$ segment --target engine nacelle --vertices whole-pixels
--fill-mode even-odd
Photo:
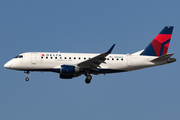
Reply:
[[[71,75],[66,75],[60,74],[60,78],[65,79],[71,79],[75,76]]]
[[[79,68],[74,67],[76,66],[66,65],[61,65],[60,74],[60,78],[66,79],[70,79],[74,77],[75,77],[74,74],[79,72]]]

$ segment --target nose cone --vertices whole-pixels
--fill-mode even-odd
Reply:
[[[5,69],[6,68],[10,68],[11,67],[9,62],[5,63],[7,64],[4,64]]]

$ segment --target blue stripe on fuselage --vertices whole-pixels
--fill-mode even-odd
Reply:
[[[94,71],[92,70],[91,69],[90,74],[96,74],[109,73],[114,73],[121,72],[125,72],[128,70],[119,70],[109,69],[105,69],[99,68],[98,71]],[[58,68],[54,68],[56,69],[31,69],[21,70],[24,71],[40,71],[49,72],[53,72],[60,73],[60,69]],[[86,72],[81,72],[81,74],[84,74]]]

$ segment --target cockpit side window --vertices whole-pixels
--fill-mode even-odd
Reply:
[[[19,55],[15,57],[13,58],[18,58]]]
[[[13,58],[23,58],[23,55],[19,55],[15,57]]]
[[[19,55],[18,59],[19,58],[23,58],[23,55]]]

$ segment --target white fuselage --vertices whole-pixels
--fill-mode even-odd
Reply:
[[[43,71],[54,72],[59,73],[61,79],[70,79],[74,77],[77,77],[83,74],[86,76],[85,82],[88,84],[91,82],[92,76],[89,74],[96,74],[94,75],[100,74],[113,73],[130,71],[160,65],[171,63],[176,61],[176,59],[174,58],[169,58],[175,53],[167,54],[167,53],[172,33],[173,29],[173,26],[166,26],[151,42],[145,49],[135,53],[131,54],[111,54],[112,51],[115,45],[114,43],[112,46],[107,52],[99,54],[81,53],[66,53],[34,52],[30,52],[21,54],[11,60],[4,65],[5,68],[24,71],[27,75],[28,76],[30,71]],[[26,81],[30,80],[27,76]]]
[[[59,53],[39,52],[29,52],[27,53],[19,54],[23,56],[23,57],[18,58],[14,58],[5,64],[4,66],[7,68],[15,70],[28,71],[49,71],[56,72],[52,70],[54,69],[60,69],[61,65],[71,65],[76,66],[77,64],[99,55],[100,54],[96,54],[72,53]],[[106,58],[105,63],[101,63],[99,67],[97,68],[102,69],[115,70],[124,71],[128,71],[135,70],[148,67],[164,64],[168,63],[166,62],[165,61],[158,64],[157,64],[150,62],[153,58],[154,59],[158,57],[150,56],[131,55],[127,54],[109,54]]]

